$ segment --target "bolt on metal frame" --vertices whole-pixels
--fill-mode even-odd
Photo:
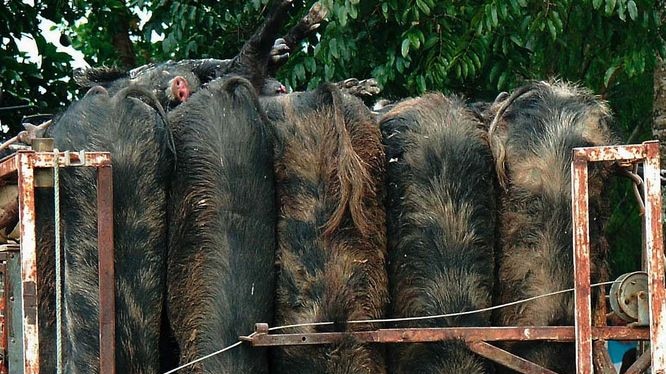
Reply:
[[[265,323],[256,323],[254,335],[239,337],[255,346],[276,346],[329,344],[341,341],[350,336],[363,343],[401,343],[434,342],[446,340],[463,340],[470,349],[479,355],[522,373],[556,373],[490,344],[496,341],[533,341],[576,342],[577,374],[591,374],[595,365],[600,373],[615,372],[604,345],[604,340],[636,341],[650,341],[651,351],[640,357],[627,373],[638,373],[651,365],[651,374],[666,374],[666,315],[664,283],[664,270],[659,159],[659,144],[655,140],[638,145],[576,148],[572,151],[572,214],[573,226],[575,299],[576,313],[574,326],[463,327],[382,329],[367,331],[316,333],[282,334],[269,333],[282,328],[271,328]],[[606,326],[605,302],[601,302],[593,323],[590,297],[591,293],[589,251],[588,174],[587,170],[588,162],[613,161],[644,162],[645,223],[643,249],[647,262],[650,323],[649,329],[624,326]],[[605,300],[602,293],[600,300]]]
[[[20,151],[15,154],[0,161],[0,179],[16,178],[19,190],[20,254],[21,271],[22,331],[23,335],[22,350],[23,374],[40,374],[39,361],[38,306],[37,283],[38,272],[37,265],[37,248],[34,182],[35,182],[35,169],[55,167],[55,154],[51,152]],[[100,374],[115,374],[115,302],[113,236],[113,207],[112,203],[113,193],[111,155],[107,152],[85,152],[80,153],[60,152],[57,158],[58,167],[95,167],[97,171],[98,241],[99,261],[99,297],[100,301],[99,322],[100,354]]]

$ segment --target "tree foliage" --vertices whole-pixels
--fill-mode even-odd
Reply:
[[[430,0],[321,0],[329,10],[329,20],[320,32],[295,51],[277,77],[295,90],[312,88],[324,81],[336,81],[351,77],[375,77],[384,88],[383,95],[389,98],[412,96],[431,90],[461,94],[473,100],[490,100],[501,90],[509,90],[529,80],[555,78],[578,82],[608,99],[616,115],[618,133],[624,141],[639,141],[648,136],[652,101],[652,72],[656,54],[666,58],[666,32],[663,26],[666,5],[660,0],[473,0],[440,1]],[[195,58],[231,58],[260,23],[268,10],[268,0],[238,1],[121,0],[61,1],[31,6],[17,0],[8,0],[8,11],[0,13],[2,37],[0,107],[30,103],[33,111],[60,111],[76,88],[65,79],[70,75],[70,57],[59,52],[39,34],[37,15],[52,20],[76,49],[82,51],[90,65],[113,65],[125,67],[170,59]],[[36,40],[42,61],[41,65],[27,62],[14,40],[28,34]],[[31,110],[0,112],[0,119],[15,131],[20,116]],[[296,6],[290,17],[289,26],[301,17],[314,0],[295,0]],[[614,216],[610,229],[630,229],[640,238],[639,228]],[[615,191],[625,211],[634,209],[624,187]]]
[[[45,40],[39,29],[38,15],[48,12],[48,8],[43,5],[30,6],[20,1],[9,1],[0,16],[0,123],[15,131],[22,115],[31,113],[48,112],[64,105],[68,102],[71,86],[66,81],[71,74],[70,55],[56,51],[56,47]],[[31,62],[25,52],[19,50],[17,42],[23,36],[32,38],[37,46],[41,62]]]

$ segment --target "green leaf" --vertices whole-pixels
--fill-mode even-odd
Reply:
[[[399,56],[396,60],[396,68],[400,74],[404,73],[404,63],[403,65],[404,59],[400,57]]]
[[[527,7],[527,1],[525,0],[518,0],[519,5],[524,8]]]
[[[410,40],[408,39],[404,39],[402,43],[401,49],[401,53],[403,57],[407,57],[407,56],[409,52],[410,44]]]
[[[308,72],[315,73],[316,71],[316,62],[314,58],[312,57],[306,57],[304,60],[304,65]]]
[[[417,32],[410,32],[409,31],[408,36],[412,47],[413,45],[414,49],[419,49],[420,47],[420,41],[419,36]]]
[[[508,75],[506,71],[503,71],[498,80],[497,89],[500,90],[505,87],[505,85]]]
[[[559,14],[557,11],[553,11],[551,14],[551,18],[558,31],[562,31],[563,29],[563,23]]]
[[[502,19],[506,19],[508,16],[508,7],[505,2],[502,2],[500,5],[500,14],[502,18]]]
[[[422,0],[416,0],[416,4],[417,6],[421,11],[423,13],[428,16],[430,15],[430,11],[431,11],[427,4]]]
[[[484,25],[482,21],[478,22],[477,30],[476,31],[477,35],[481,35],[483,32],[483,25]]]
[[[548,19],[546,23],[547,23],[548,29],[550,33],[553,40],[556,40],[557,36],[557,31],[551,19]]]
[[[422,93],[426,91],[426,84],[425,79],[423,75],[419,75],[416,77],[416,81],[417,87],[420,93]]]
[[[617,69],[619,69],[619,66],[611,66],[611,67],[607,69],[604,75],[604,86],[607,87],[611,78]]]
[[[340,26],[345,27],[347,23],[347,19],[348,13],[345,7],[338,7],[338,18],[340,25]]]
[[[629,15],[632,20],[636,20],[638,16],[638,10],[636,4],[634,0],[629,0],[627,4],[627,8],[629,13]]]
[[[470,54],[473,62],[476,68],[480,69],[481,67],[481,62],[479,57],[476,53],[472,52]]]
[[[510,4],[512,9],[514,13],[519,13],[520,11],[519,5],[517,1],[515,0],[510,0]]]
[[[299,81],[304,81],[305,79],[305,69],[303,65],[302,64],[298,64],[294,66],[294,70],[297,78]]]
[[[349,17],[353,19],[356,19],[358,15],[358,12],[356,7],[355,6],[351,6],[349,9]]]
[[[339,57],[339,55],[337,45],[337,39],[333,38],[329,41],[329,47],[330,53],[334,58],[338,59]]]
[[[613,12],[615,8],[616,2],[616,0],[606,0],[606,2],[605,11],[606,15],[611,15]]]
[[[424,49],[429,49],[436,45],[438,43],[439,39],[438,34],[437,36],[436,34],[431,36],[425,41],[424,45]]]
[[[476,74],[476,69],[474,63],[471,59],[468,59],[467,62],[468,72],[470,77],[474,77]]]
[[[501,67],[499,64],[495,64],[491,69],[489,77],[490,81],[491,82],[495,81],[495,79],[500,71]]]
[[[603,0],[593,0],[592,2],[594,10],[595,9],[599,9],[603,2]]]
[[[622,21],[626,21],[626,4],[624,0],[620,0],[618,4],[617,3],[618,8],[617,12],[618,16]]]
[[[497,7],[493,4],[491,7],[491,14],[492,22],[494,27],[497,27],[499,22],[498,21]]]
[[[190,21],[196,21],[196,18],[197,8],[193,6],[191,6],[189,10],[189,12],[188,17]]]
[[[324,68],[325,78],[326,81],[328,81],[332,80],[334,72],[334,69],[331,64],[326,64]]]

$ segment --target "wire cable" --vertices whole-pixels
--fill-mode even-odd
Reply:
[[[169,370],[163,374],[170,374],[204,360],[232,349],[238,347],[244,342],[240,340],[235,343],[222,349],[187,363],[176,368]],[[248,337],[253,337],[256,333],[251,333]]]
[[[542,298],[570,292],[574,291],[574,288],[562,290],[553,292],[503,304],[475,310],[436,315],[408,317],[379,319],[363,320],[355,320],[343,322],[341,323],[351,324],[374,323],[378,323],[401,322],[445,318],[467,315],[485,312],[503,308],[528,302]],[[273,331],[281,330],[291,328],[332,325],[337,322],[314,322],[312,323],[307,323],[278,326],[267,329]],[[606,285],[614,283],[613,281],[591,284],[591,287],[594,287]]]

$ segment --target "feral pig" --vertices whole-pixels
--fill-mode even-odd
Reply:
[[[177,152],[176,174],[171,185],[167,308],[169,320],[180,355],[180,363],[184,364],[216,351],[238,340],[238,336],[250,333],[258,321],[272,322],[273,311],[276,206],[275,199],[272,133],[266,122],[251,84],[242,77],[216,80],[169,113]],[[242,345],[231,354],[214,356],[178,372],[215,373],[268,373],[267,351]]]
[[[276,158],[275,165],[279,203],[278,238],[278,277],[276,303],[276,325],[335,321],[334,325],[293,327],[285,332],[357,331],[376,328],[367,324],[345,324],[344,321],[373,319],[383,317],[387,300],[387,280],[385,268],[386,237],[385,216],[382,204],[385,163],[379,133],[372,115],[359,99],[342,94],[334,85],[325,85],[314,91],[262,99],[276,132]],[[272,353],[272,373],[313,373],[322,374],[385,373],[383,354],[379,347],[360,344],[350,337],[341,343],[317,347],[299,346],[275,348]]]
[[[615,141],[609,129],[610,115],[607,105],[583,89],[561,82],[540,82],[518,90],[510,97],[494,106],[497,112],[489,130],[499,180],[504,189],[501,197],[500,230],[500,247],[498,259],[498,303],[502,304],[573,287],[573,253],[571,211],[571,152],[574,147],[610,145]],[[574,325],[574,298],[572,292],[548,297],[498,310],[494,316],[499,326],[527,325],[531,326]],[[589,187],[591,278],[593,283],[608,280],[607,254],[608,246],[603,234],[607,211],[603,197],[605,180],[608,175],[608,164],[590,164]],[[547,343],[525,342],[506,346],[514,353],[559,373],[573,373],[575,369],[574,343]]]
[[[172,155],[168,149],[169,137],[165,114],[156,99],[149,91],[136,87],[126,87],[110,97],[103,87],[93,87],[81,100],[71,105],[65,113],[57,119],[48,131],[58,149],[77,151],[88,150],[107,151],[112,154],[113,169],[114,235],[116,287],[116,367],[118,372],[139,373],[156,373],[159,369],[159,329],[163,302],[166,246],[166,188],[169,175],[173,168]],[[64,168],[61,173],[61,206],[64,264],[64,294],[65,373],[99,373],[99,346],[98,323],[99,317],[97,231],[96,174],[94,168]]]
[[[496,217],[495,181],[492,156],[485,131],[462,101],[454,97],[448,98],[437,92],[400,102],[380,119],[388,161],[387,178],[387,201],[389,257],[390,313],[393,318],[439,315],[487,308],[491,305],[494,282],[494,256]],[[421,373],[425,374],[462,373],[488,373],[493,367],[480,357],[469,351],[463,342],[450,342],[396,345],[390,348],[392,373]],[[462,316],[397,323],[399,327],[490,326],[490,312]]]

